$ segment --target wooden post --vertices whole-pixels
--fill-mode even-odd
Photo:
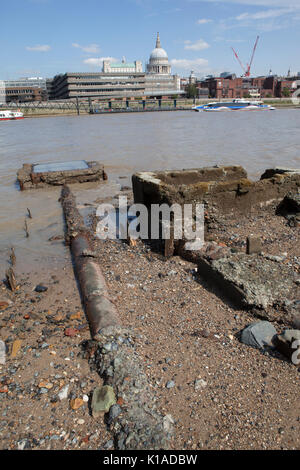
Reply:
[[[91,100],[91,97],[88,97],[89,108],[89,112],[90,114],[94,114],[93,108]]]
[[[79,102],[78,95],[76,98],[76,103],[77,115],[80,115],[80,111]]]

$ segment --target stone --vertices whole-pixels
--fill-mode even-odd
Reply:
[[[0,365],[4,365],[6,361],[6,349],[5,342],[1,340],[0,341]]]
[[[21,340],[16,340],[13,342],[11,354],[11,358],[15,358],[18,353],[20,349],[22,344]]]
[[[70,320],[81,320],[82,314],[81,310],[80,312],[79,310],[78,312],[74,313],[70,316]]]
[[[254,254],[261,253],[262,249],[262,243],[260,237],[252,236],[254,235],[249,235],[247,238],[247,246],[246,250],[247,254]]]
[[[259,321],[261,322],[254,323],[245,328],[242,332],[241,338],[241,342],[255,348],[263,349],[267,346],[270,347],[274,347],[274,341],[277,333],[275,328],[270,322],[264,321]]]
[[[52,388],[53,388],[53,384],[49,382],[41,381],[43,382],[40,382],[38,386],[40,387],[38,388],[45,388],[49,390]]]
[[[172,380],[171,380],[166,383],[166,387],[167,389],[174,388],[175,386],[175,382]]]
[[[41,293],[46,292],[48,289],[49,288],[41,284],[40,284],[36,286],[35,289],[36,292]]]
[[[68,395],[69,387],[69,385],[65,385],[67,386],[64,386],[58,394],[59,401],[60,400],[62,400],[67,399]]]
[[[20,450],[29,449],[31,447],[29,441],[27,439],[23,439],[17,442],[17,449]]]
[[[64,331],[64,335],[70,337],[75,337],[78,332],[78,330],[74,328],[73,328],[69,327],[71,328],[66,328]]]
[[[300,349],[300,330],[287,329],[282,333],[277,336],[275,341],[276,349],[288,358],[297,365],[298,365],[300,361],[296,364],[295,359],[297,355],[296,351]]]
[[[195,379],[194,387],[196,391],[202,389],[203,389],[207,386],[207,382],[205,380],[201,379],[197,379],[196,381]]]
[[[76,410],[80,408],[84,403],[83,399],[79,398],[74,398],[76,399],[71,399],[70,402],[70,407],[72,410]]]
[[[112,405],[116,404],[116,397],[113,388],[110,386],[106,385],[100,388],[96,387],[93,393],[91,405],[92,410],[92,414],[94,418],[101,416],[109,411]]]
[[[112,449],[114,446],[114,441],[112,440],[107,441],[104,445],[104,449]]]
[[[110,407],[108,419],[108,424],[111,424],[113,420],[114,420],[120,415],[122,411],[121,407],[117,404],[115,404]]]

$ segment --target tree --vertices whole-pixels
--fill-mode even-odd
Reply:
[[[196,98],[198,95],[198,90],[195,84],[189,84],[186,88],[187,99],[188,98]]]
[[[289,88],[285,87],[286,88],[283,88],[282,92],[282,96],[285,97],[290,97],[291,93]]]

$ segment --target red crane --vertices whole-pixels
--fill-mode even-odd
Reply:
[[[240,59],[236,51],[232,48],[233,52],[244,72],[244,77],[249,77],[250,75],[252,65],[254,57],[258,42],[259,38],[259,36],[257,36],[255,44],[253,48],[251,59],[249,65],[248,63],[246,68],[245,68]]]

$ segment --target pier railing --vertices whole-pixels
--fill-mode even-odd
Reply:
[[[35,102],[14,103],[14,102],[0,104],[0,109],[10,109],[15,110],[20,109],[25,115],[42,114],[55,114],[55,112],[63,114],[94,114],[132,112],[161,111],[190,110],[193,105],[193,100],[172,98],[163,100],[144,99],[134,100],[109,100],[101,101],[90,97],[86,99],[75,98],[66,100],[55,100]]]

